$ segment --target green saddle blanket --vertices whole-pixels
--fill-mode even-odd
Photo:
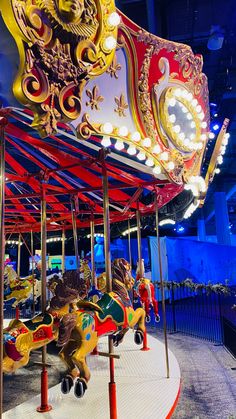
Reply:
[[[41,315],[38,315],[32,319],[25,322],[24,321],[24,325],[30,330],[33,331],[35,330],[41,325],[49,326],[52,322],[53,320],[52,316],[48,313],[43,314],[45,315],[39,314]]]
[[[124,319],[125,319],[124,315],[124,311],[123,307],[119,304],[120,300],[116,298],[112,295],[114,293],[105,293],[102,297],[97,303],[98,306],[102,309],[103,313],[97,313],[97,315],[100,321],[104,321],[108,316],[112,317],[112,318],[116,324],[120,325],[124,324]]]

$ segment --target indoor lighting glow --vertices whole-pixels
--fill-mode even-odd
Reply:
[[[160,226],[169,225],[167,224],[175,225],[175,221],[171,219],[164,219],[163,221],[162,219],[159,223],[159,227]]]

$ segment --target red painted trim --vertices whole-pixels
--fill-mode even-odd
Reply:
[[[166,415],[166,419],[171,419],[172,416],[177,406],[179,399],[181,391],[181,378],[180,380],[178,392],[176,396],[175,400],[167,416]]]

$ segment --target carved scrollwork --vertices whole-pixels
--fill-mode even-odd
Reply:
[[[81,110],[81,101],[82,91],[89,78],[98,76],[107,70],[112,62],[115,50],[111,48],[107,50],[104,46],[106,37],[117,38],[117,28],[107,25],[108,16],[115,11],[115,0],[2,0],[0,8],[5,22],[17,43],[20,56],[20,70],[14,83],[13,90],[16,97],[19,101],[33,110],[34,114],[34,120],[33,124],[43,137],[57,131],[57,124],[59,120],[67,121],[79,117]]]

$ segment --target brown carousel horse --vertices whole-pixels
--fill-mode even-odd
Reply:
[[[141,344],[145,330],[145,311],[141,308],[134,310],[129,299],[128,292],[133,286],[134,281],[131,276],[129,263],[123,259],[116,259],[112,266],[112,280],[113,292],[107,293],[95,304],[78,298],[83,298],[86,292],[86,283],[80,279],[77,271],[67,271],[64,276],[63,281],[59,282],[55,289],[55,294],[45,315],[37,316],[31,320],[24,323],[14,319],[4,331],[4,346],[3,371],[9,373],[27,364],[29,360],[30,351],[43,346],[53,340],[57,340],[57,344],[61,347],[60,356],[68,368],[67,375],[62,379],[61,388],[63,393],[68,393],[74,385],[75,397],[82,397],[86,389],[90,376],[90,372],[85,358],[96,346],[100,336],[113,335],[116,344],[120,343],[128,329],[134,327],[137,323],[137,329],[134,336],[135,343]]]

